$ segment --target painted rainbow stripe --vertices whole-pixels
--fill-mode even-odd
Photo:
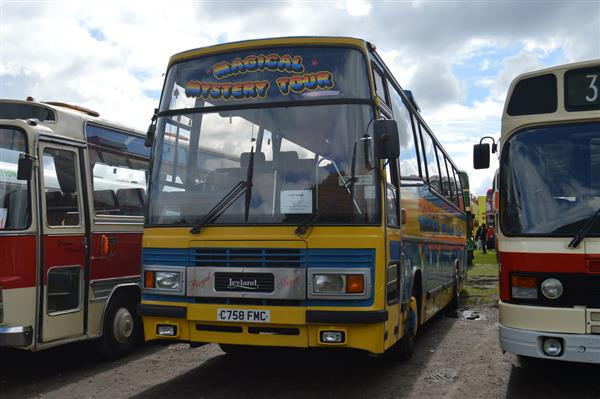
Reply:
[[[273,53],[266,55],[262,54],[256,55],[250,55],[243,58],[236,57],[232,62],[222,61],[215,64],[212,69],[214,77],[220,80],[228,77],[246,73],[266,70],[271,71],[298,73],[303,73],[305,69],[303,64],[302,57],[298,55],[293,56],[286,54],[282,55]]]

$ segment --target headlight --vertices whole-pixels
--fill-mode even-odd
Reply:
[[[183,295],[184,291],[184,273],[180,270],[175,271],[167,270],[154,270],[150,269],[144,271],[144,288],[147,289],[159,291],[169,291],[170,293]]]
[[[321,293],[345,293],[345,279],[343,275],[327,274],[323,274],[321,275],[314,275],[314,292]]]
[[[158,271],[155,278],[156,280],[156,288],[161,289],[176,290],[180,290],[181,286],[180,273],[178,272],[162,272]]]
[[[361,294],[365,292],[365,278],[363,274],[315,274],[313,277],[313,293],[331,293],[335,294],[339,293],[346,294]]]
[[[541,283],[541,291],[544,296],[549,299],[557,299],[562,295],[563,291],[563,285],[558,279],[554,278],[548,278]]]
[[[511,294],[513,298],[522,299],[537,299],[538,294],[537,291],[537,281],[535,277],[529,276],[525,276],[513,275],[511,278]]]

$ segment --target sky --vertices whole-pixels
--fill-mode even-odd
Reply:
[[[472,194],[483,195],[492,183],[493,173],[498,163],[494,154],[490,170],[476,171],[472,169],[472,146],[484,136],[499,138],[501,117],[507,90],[511,81],[520,73],[559,64],[600,58],[600,1],[506,0],[445,1],[441,0],[251,1],[136,1],[22,1],[0,0],[0,97],[22,99],[31,96],[40,101],[63,101],[94,109],[104,117],[143,130],[147,129],[153,110],[157,106],[169,57],[180,51],[233,41],[270,37],[316,35],[358,37],[372,42],[402,87],[413,91],[423,116],[455,163],[470,174]]]

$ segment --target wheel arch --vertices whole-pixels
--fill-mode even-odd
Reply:
[[[122,283],[114,286],[109,295],[104,305],[101,316],[99,329],[100,333],[100,336],[102,336],[104,331],[104,325],[106,314],[108,307],[111,302],[116,296],[121,294],[131,296],[138,304],[141,299],[141,289],[139,283]]]

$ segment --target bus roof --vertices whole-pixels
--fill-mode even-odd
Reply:
[[[84,131],[85,125],[89,122],[95,123],[110,128],[142,136],[146,134],[142,132],[121,124],[101,118],[97,112],[78,106],[60,102],[39,102],[31,100],[0,99],[0,108],[11,105],[20,106],[18,105],[30,106],[37,110],[45,110],[51,117],[45,120],[41,120],[35,117],[19,119],[0,119],[0,124],[6,124],[5,121],[23,120],[24,121],[35,120],[35,126],[42,126],[47,129],[37,129],[45,133],[52,132],[57,135],[64,136],[78,140],[85,141]]]
[[[600,59],[559,65],[525,73],[519,75],[511,82],[504,106],[502,119],[501,142],[505,142],[508,136],[525,127],[544,124],[552,124],[564,122],[576,122],[588,120],[597,120],[600,116],[600,108],[588,110],[568,110],[565,101],[565,74],[569,71],[593,68],[600,68]],[[543,101],[550,96],[554,107],[542,113],[532,109],[532,113],[525,110],[517,110],[523,112],[515,112],[511,104],[511,100],[516,103],[520,100],[521,104],[532,104]],[[536,85],[532,78],[539,78],[548,77],[553,80],[552,75],[556,80],[556,86],[549,89],[549,85],[541,83]],[[525,82],[533,82],[528,89]],[[554,92],[553,97],[548,90]]]
[[[174,55],[170,58],[168,66],[181,61],[201,56],[210,55],[254,48],[272,47],[279,46],[310,45],[332,45],[353,46],[362,49],[366,51],[367,46],[367,42],[361,39],[346,37],[286,37],[240,41],[204,47],[181,52]]]

